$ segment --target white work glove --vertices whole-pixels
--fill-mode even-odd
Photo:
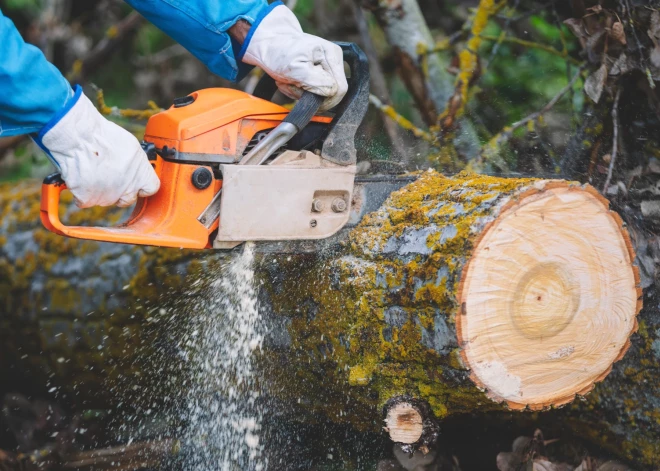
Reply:
[[[75,94],[62,113],[45,126],[35,140],[49,155],[59,169],[63,179],[72,193],[78,206],[84,208],[95,206],[129,206],[135,202],[138,196],[143,197],[155,194],[160,186],[160,182],[138,140],[126,130],[103,117],[90,101],[82,92],[81,88],[77,86]]]
[[[256,28],[246,40],[248,44],[244,49],[243,62],[260,67],[277,82],[279,90],[288,97],[296,99],[301,97],[303,89],[321,96],[329,97],[322,104],[321,109],[330,109],[339,103],[346,93],[348,86],[344,70],[342,50],[338,45],[318,37],[304,33],[295,15],[285,5],[278,5],[258,24],[251,27]]]

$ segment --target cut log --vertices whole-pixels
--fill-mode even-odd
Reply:
[[[628,339],[636,329],[636,315],[641,307],[639,283],[631,243],[619,217],[608,209],[607,203],[593,188],[554,181],[502,180],[462,176],[453,180],[429,175],[392,196],[385,207],[365,221],[351,239],[363,260],[344,260],[354,271],[370,271],[365,259],[380,262],[374,269],[376,277],[393,278],[384,284],[400,285],[396,303],[380,298],[386,325],[381,334],[389,338],[396,329],[401,336],[406,319],[411,317],[424,326],[435,315],[456,323],[456,338],[464,365],[471,370],[470,378],[494,400],[515,409],[540,409],[564,404],[592,389],[594,383],[603,379],[629,346]],[[387,295],[374,290],[363,292],[362,299],[377,300],[372,295]],[[363,366],[377,373],[379,365]],[[432,320],[437,333],[440,319]]]
[[[471,378],[496,401],[506,401],[509,407],[537,409],[564,404],[573,400],[576,394],[585,395],[610,372],[612,364],[621,358],[629,347],[629,337],[637,328],[636,315],[639,310],[639,275],[633,266],[634,256],[631,243],[619,217],[607,210],[607,202],[594,191],[584,191],[563,183],[552,182],[530,190],[504,206],[495,220],[485,226],[475,242],[471,258],[464,271],[458,295],[462,313],[457,318],[457,333],[463,360],[472,372]]]
[[[438,420],[453,414],[558,406],[588,392],[625,352],[641,302],[632,246],[619,218],[592,187],[558,181],[495,178],[464,174],[449,178],[430,171],[390,196],[380,209],[365,216],[359,226],[326,244],[323,252],[278,254],[278,246],[261,245],[255,268],[266,340],[261,365],[270,390],[283,403],[362,428],[380,429],[383,423],[378,410],[394,397],[407,396],[427,403]],[[219,276],[226,254],[133,247],[65,239],[38,228],[38,184],[0,188],[1,227],[0,266],[0,354],[2,373],[45,385],[48,379],[72,400],[96,406],[122,401],[121,392],[131,395],[130,402],[146,404],[187,391],[173,380],[162,382],[162,376],[180,367],[182,352],[164,340],[179,333],[178,324],[210,307],[197,302],[194,309],[185,309],[186,301],[204,299]],[[597,425],[610,411],[621,419],[612,445],[627,455],[660,430],[652,418],[628,409],[613,382],[574,408],[581,419]],[[69,211],[65,215],[76,223],[96,217],[113,223],[121,216],[113,210]],[[656,389],[634,384],[637,397],[657,396]],[[645,423],[647,432],[626,432],[626,423]],[[626,368],[640,366],[634,357],[626,360]],[[620,367],[616,374],[625,381],[627,372]],[[648,333],[648,351],[657,334]],[[27,384],[16,379],[11,387]]]

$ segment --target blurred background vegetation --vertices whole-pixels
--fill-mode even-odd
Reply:
[[[15,23],[26,40],[42,48],[50,60],[73,82],[83,83],[89,96],[94,95],[93,84],[103,90],[108,106],[122,108],[148,108],[147,101],[152,99],[159,107],[168,107],[173,98],[206,87],[254,87],[254,79],[249,77],[239,84],[231,84],[213,75],[198,61],[158,29],[140,18],[128,24],[131,8],[119,0],[1,0],[0,7]],[[539,48],[498,40],[504,33],[575,55],[579,52],[579,46],[567,27],[563,25],[554,5],[540,9],[534,4],[524,6],[517,2],[501,2],[487,24],[478,52],[482,61],[472,80],[466,115],[472,124],[480,145],[485,144],[508,124],[516,122],[545,105],[564,87],[577,69],[563,57]],[[359,30],[354,6],[350,0],[299,0],[289,1],[306,31],[334,40],[353,41],[375,51],[380,67],[371,73],[385,83],[387,94],[372,92],[384,103],[388,104],[419,129],[428,130],[429,125],[420,112],[409,86],[404,82],[395,44],[391,44],[367,1],[360,15],[367,25],[370,45],[364,44],[367,39]],[[584,105],[581,78],[573,86],[574,91],[547,113],[540,128],[525,127],[514,134],[511,144],[501,149],[507,160],[521,171],[543,173],[554,172],[559,164],[558,159]],[[451,158],[434,159],[448,143],[438,139],[433,145],[394,123],[384,126],[384,115],[373,106],[361,132],[361,160],[405,162],[409,168],[424,168],[433,162],[439,169],[452,172],[463,168],[469,159],[450,152]],[[466,47],[479,1],[421,1],[419,5],[434,41],[443,46],[437,53],[453,82],[458,72],[457,54]],[[13,180],[42,176],[50,171],[48,161],[28,139],[0,141],[0,180]],[[140,138],[145,122],[119,119]],[[516,166],[516,156],[520,151],[530,154],[531,159]],[[402,2],[390,1],[386,8],[405,8]]]

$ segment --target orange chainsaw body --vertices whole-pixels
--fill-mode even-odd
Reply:
[[[277,127],[288,114],[287,108],[234,89],[215,88],[197,91],[166,110],[151,117],[146,126],[145,139],[159,151],[149,156],[161,183],[160,190],[153,196],[139,199],[130,218],[122,225],[111,227],[66,226],[60,221],[59,210],[60,193],[67,188],[60,178],[46,179],[42,187],[41,220],[47,229],[58,234],[76,238],[120,243],[201,249],[212,247],[211,234],[218,229],[218,220],[208,228],[197,219],[222,187],[221,177],[208,162],[236,163],[257,133]],[[204,189],[193,185],[193,173],[200,168],[206,168],[213,176],[211,183]],[[318,123],[329,123],[332,118],[316,116],[311,120]],[[175,152],[167,156],[168,149]]]
[[[331,110],[332,117],[316,115],[325,97],[305,91],[291,111],[270,101],[278,86],[272,77],[264,74],[254,90],[254,96],[238,90],[218,88],[201,90],[175,100],[170,108],[151,117],[148,121],[142,146],[160,181],[160,189],[155,195],[138,200],[127,222],[111,227],[68,226],[60,220],[60,196],[67,188],[61,176],[55,173],[45,179],[42,187],[41,220],[47,229],[60,235],[81,239],[130,244],[199,249],[229,249],[245,241],[283,241],[324,239],[333,235],[349,222],[356,166],[355,134],[367,111],[369,100],[369,67],[366,55],[354,43],[337,43],[342,49],[349,72],[348,89],[340,103]]]

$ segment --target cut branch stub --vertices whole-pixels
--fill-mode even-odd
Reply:
[[[413,453],[419,450],[425,454],[434,447],[439,435],[439,426],[430,406],[426,401],[407,395],[391,397],[384,406],[383,413],[385,425],[384,430],[388,433],[391,440],[400,445],[402,451],[406,453]]]
[[[578,394],[586,394],[609,373],[612,364],[623,356],[629,345],[629,337],[637,328],[636,315],[641,307],[638,273],[633,265],[634,256],[628,235],[618,215],[608,210],[608,203],[593,188],[573,186],[560,182],[547,182],[543,188],[528,190],[504,206],[497,217],[481,232],[467,266],[464,270],[458,295],[461,311],[457,318],[457,334],[464,363],[470,368],[473,381],[487,391],[488,396],[515,409],[541,409],[568,403]]]
[[[419,411],[411,404],[407,402],[402,402],[396,404],[388,410],[385,420],[387,430],[393,442],[405,444],[412,444],[417,442],[421,438],[423,430],[423,420]]]

